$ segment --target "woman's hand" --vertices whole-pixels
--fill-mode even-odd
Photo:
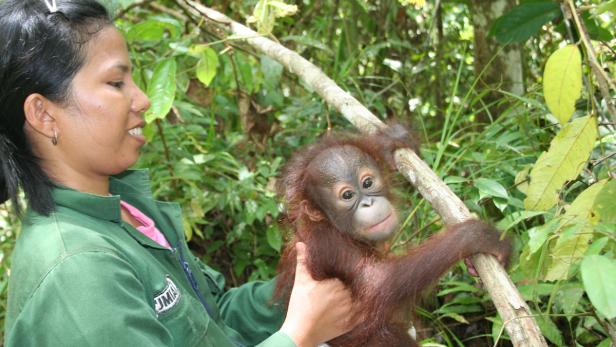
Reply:
[[[280,330],[292,338],[298,347],[314,347],[321,343],[332,339],[351,330],[356,323],[353,319],[351,292],[337,279],[332,279],[317,281],[312,278],[305,264],[306,254],[306,245],[302,243],[296,243],[297,263],[294,284],[291,294],[286,318]]]

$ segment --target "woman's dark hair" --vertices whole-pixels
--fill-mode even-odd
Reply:
[[[38,93],[55,102],[62,103],[69,102],[71,81],[84,63],[85,55],[84,47],[90,38],[111,21],[105,7],[93,0],[56,0],[57,11],[49,8],[45,0],[0,0],[0,191],[0,204],[11,199],[18,214],[20,214],[18,199],[19,186],[23,189],[29,206],[38,213],[48,215],[54,208],[51,192],[51,181],[40,166],[39,159],[34,154],[24,131],[24,103],[26,98],[33,93]]]

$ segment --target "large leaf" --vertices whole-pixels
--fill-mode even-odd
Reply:
[[[616,261],[612,260],[605,256],[597,255],[585,256],[581,264],[581,274],[584,286],[590,300],[593,305],[598,311],[609,319],[616,317]]]
[[[563,280],[569,278],[572,273],[572,267],[576,266],[587,250],[592,239],[593,226],[598,220],[596,215],[593,211],[597,197],[607,182],[605,180],[596,183],[580,193],[560,219],[563,232],[559,236],[554,246],[550,251],[551,261],[544,280]],[[574,227],[565,228],[570,225]]]
[[[603,192],[608,182],[607,180],[602,180],[592,185],[580,193],[566,210],[563,216],[563,224],[576,222],[579,221],[589,221],[595,224],[599,221],[594,210],[597,204],[597,200],[602,192]],[[616,205],[612,205],[613,208]]]
[[[592,238],[593,227],[587,222],[582,221],[578,223],[564,227],[562,232],[556,241],[554,246],[550,251],[550,258],[551,260],[546,273],[543,279],[547,281],[564,280],[572,276],[576,267],[586,251]]]
[[[176,62],[173,58],[169,58],[162,61],[157,65],[151,78],[148,84],[147,94],[151,102],[151,107],[146,113],[145,118],[146,122],[150,123],[157,119],[163,119],[168,113],[172,107],[176,91],[176,71],[177,67]]]
[[[502,44],[521,42],[525,41],[532,36],[545,24],[561,14],[560,7],[558,3],[551,1],[536,1],[538,2],[524,3],[515,7],[495,21],[490,31],[490,35],[494,36],[497,41]]]
[[[594,210],[598,215],[600,220],[606,223],[616,223],[616,211],[614,211],[614,207],[616,207],[616,180],[611,180],[606,183],[599,193],[595,201]]]
[[[534,166],[530,174],[531,179],[524,204],[527,210],[535,210],[546,211],[558,202],[558,191],[566,181],[576,178],[582,170],[591,153],[597,134],[597,127],[595,118],[588,116],[579,118],[564,126],[552,141],[549,150],[541,154]]]
[[[581,96],[582,78],[582,74],[581,57],[579,49],[574,45],[567,45],[557,50],[549,57],[545,67],[543,78],[544,90],[544,95],[548,108],[553,115],[559,120],[561,124],[565,124],[571,117],[575,110],[575,102]]]

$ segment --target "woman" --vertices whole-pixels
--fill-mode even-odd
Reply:
[[[23,218],[22,230],[13,253],[5,331],[5,346],[238,346],[258,344],[262,346],[314,346],[350,330],[351,303],[349,293],[339,281],[313,281],[302,263],[305,246],[299,245],[297,274],[287,314],[270,303],[273,281],[252,283],[224,292],[224,278],[191,255],[184,240],[179,207],[175,204],[157,202],[152,198],[146,171],[126,171],[137,160],[145,139],[141,133],[144,123],[142,115],[151,103],[131,79],[131,67],[125,41],[111,22],[104,7],[93,0],[6,0],[0,4],[0,152],[0,202],[11,199],[16,207],[19,186],[25,192],[28,208]]]

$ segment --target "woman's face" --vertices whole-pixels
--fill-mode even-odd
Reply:
[[[150,107],[150,103],[147,97],[132,80],[130,63],[126,44],[120,32],[111,25],[105,27],[87,43],[85,62],[72,81],[69,101],[56,118],[58,133],[58,147],[60,158],[53,158],[56,162],[51,165],[69,165],[69,170],[85,177],[97,177],[113,175],[124,171],[137,161],[140,147],[146,142],[141,130],[145,123],[141,114]]]

